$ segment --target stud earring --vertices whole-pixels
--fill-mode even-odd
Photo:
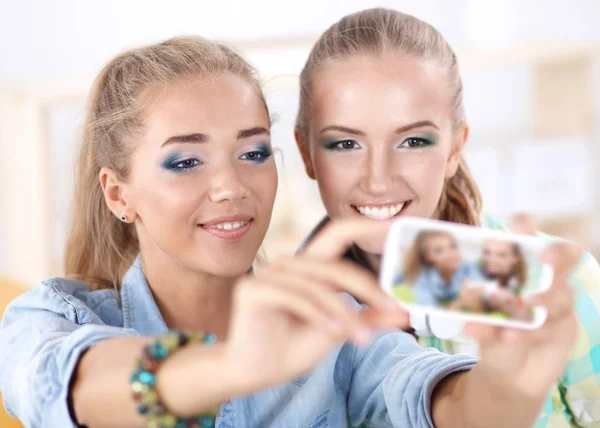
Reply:
[[[128,221],[127,220],[127,219],[125,215],[123,215],[122,217],[121,215],[121,220],[124,222]]]

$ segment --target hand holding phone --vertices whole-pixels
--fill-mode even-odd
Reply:
[[[537,237],[419,218],[404,217],[397,220],[389,232],[383,257],[380,280],[383,289],[396,299],[400,305],[414,314],[445,314],[464,321],[477,321],[495,325],[533,329],[542,325],[546,317],[546,311],[543,307],[531,305],[528,301],[530,296],[547,290],[552,282],[553,275],[551,265],[540,263],[539,258],[547,243]]]

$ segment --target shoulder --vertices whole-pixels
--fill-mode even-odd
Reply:
[[[598,294],[597,299],[600,303],[600,294],[597,290],[600,283],[600,266],[594,256],[587,251],[582,257],[576,268],[573,271],[570,277],[570,282],[576,286],[576,291],[580,291],[586,293],[591,293]],[[480,219],[481,226],[493,229],[508,230],[507,223],[494,217],[486,215],[482,215]],[[537,235],[548,243],[564,241],[564,239],[551,235],[549,235],[538,231]]]
[[[485,228],[499,230],[508,230],[509,228],[508,223],[495,217],[488,215],[482,214],[480,217],[480,226]]]
[[[81,281],[57,277],[45,280],[16,298],[7,308],[1,324],[9,323],[13,320],[28,316],[43,316],[64,318],[77,324],[112,324],[119,319],[120,310],[117,292],[112,289],[93,290],[85,283]]]

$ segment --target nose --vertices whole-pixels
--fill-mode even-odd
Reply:
[[[370,194],[375,196],[382,195],[389,191],[392,183],[392,164],[393,160],[391,155],[386,150],[380,149],[374,149],[369,152],[365,163],[363,166],[363,174],[362,187]]]
[[[235,167],[235,166],[228,163],[222,163],[216,167],[211,176],[209,196],[209,200],[216,203],[225,202],[232,202],[239,201],[246,198],[248,194],[247,188],[240,176],[239,172]]]

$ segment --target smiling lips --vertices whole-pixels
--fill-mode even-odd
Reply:
[[[355,210],[364,216],[371,219],[378,220],[387,220],[392,218],[400,214],[410,205],[411,201],[409,200],[400,203],[396,203],[380,205],[352,205]]]
[[[249,230],[253,222],[253,218],[249,215],[242,214],[238,215],[218,218],[199,225],[199,227],[214,236],[222,240],[232,242],[240,240]]]

